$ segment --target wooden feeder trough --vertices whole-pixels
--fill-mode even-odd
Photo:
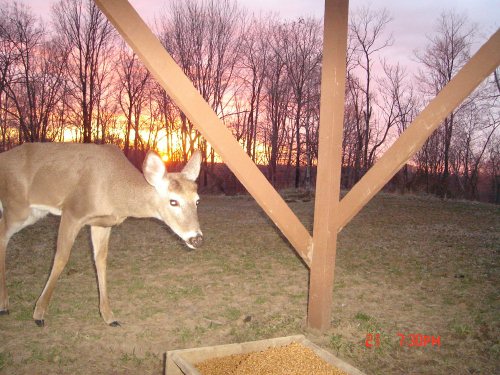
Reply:
[[[256,352],[261,352],[271,348],[283,347],[293,343],[297,343],[312,350],[317,356],[325,362],[349,375],[365,375],[364,373],[311,342],[302,335],[291,336],[257,341],[206,347],[169,351],[167,352],[166,375],[202,375],[195,366],[204,361],[210,359],[225,357],[232,355],[244,354]]]

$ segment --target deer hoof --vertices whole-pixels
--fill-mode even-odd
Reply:
[[[120,327],[121,325],[118,321],[114,321],[110,323],[109,326],[114,327]]]
[[[44,320],[35,320],[36,325],[39,327],[44,327]]]
[[[9,310],[0,310],[0,316],[3,315],[9,315]]]

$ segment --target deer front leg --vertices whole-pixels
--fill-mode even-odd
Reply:
[[[9,313],[8,306],[8,297],[6,285],[5,267],[6,253],[6,248],[8,240],[6,234],[6,227],[5,220],[3,217],[0,221],[0,315],[5,315]]]
[[[106,323],[113,327],[120,326],[119,322],[115,319],[109,303],[107,291],[106,269],[107,265],[108,246],[111,229],[111,227],[107,227],[91,226],[91,234],[94,253],[94,257],[98,280],[99,295],[100,301],[100,312],[103,319]]]
[[[6,251],[7,245],[11,236],[22,228],[25,221],[28,216],[27,210],[19,209],[19,214],[17,218],[17,222],[13,222],[13,220],[8,220],[7,208],[5,207],[0,217],[0,289],[0,315],[5,315],[9,314],[9,302],[6,284]]]
[[[59,227],[56,252],[51,272],[45,287],[36,304],[33,316],[36,324],[41,327],[44,326],[44,316],[51,298],[56,283],[67,262],[75,239],[82,225],[63,212]]]

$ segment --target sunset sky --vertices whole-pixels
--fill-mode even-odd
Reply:
[[[426,44],[426,37],[433,29],[437,18],[443,11],[454,9],[461,13],[466,13],[470,20],[479,26],[479,42],[477,48],[500,27],[500,0],[422,0],[418,1],[396,0],[380,0],[376,1],[362,0],[351,0],[349,3],[351,11],[370,4],[373,9],[386,8],[394,19],[387,28],[393,33],[394,45],[387,50],[387,57],[396,58],[404,65],[414,65],[412,61],[415,49],[422,49]],[[257,12],[261,10],[266,11],[279,12],[283,18],[292,18],[302,15],[311,15],[323,18],[324,12],[324,0],[238,0],[238,2],[248,9]],[[131,4],[139,4],[145,1],[135,0]],[[145,2],[155,4],[156,0],[148,0]]]
[[[500,0],[422,0],[415,2],[396,0],[371,1],[363,0],[350,0],[350,10],[371,4],[374,9],[386,7],[394,19],[387,29],[394,34],[394,45],[386,50],[386,56],[399,61],[412,70],[415,64],[413,62],[414,50],[424,48],[426,44],[426,36],[433,30],[437,18],[443,11],[453,9],[461,13],[466,13],[470,21],[477,24],[479,32],[477,48],[500,27]],[[321,18],[324,13],[324,1],[320,0],[237,0],[238,3],[252,12],[276,12],[283,18],[288,19],[310,15]],[[146,21],[152,22],[155,16],[161,11],[168,0],[130,0],[131,3]],[[50,14],[51,0],[23,0],[32,7],[34,12],[45,17]]]

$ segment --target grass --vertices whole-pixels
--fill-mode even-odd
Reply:
[[[206,241],[201,251],[188,252],[180,241],[158,221],[130,219],[112,231],[108,264],[108,290],[115,315],[123,325],[119,328],[106,327],[99,315],[96,280],[87,228],[78,235],[69,263],[58,282],[43,329],[36,327],[31,318],[34,305],[49,274],[54,250],[58,219],[49,217],[15,235],[9,244],[7,256],[7,277],[11,315],[0,317],[0,374],[58,373],[63,374],[160,374],[163,368],[163,354],[169,350],[255,340],[303,333],[311,340],[369,374],[390,374],[413,373],[437,374],[500,373],[498,358],[500,351],[499,285],[500,209],[496,206],[475,203],[444,201],[427,197],[379,194],[340,234],[336,265],[331,328],[322,333],[306,329],[308,271],[271,222],[250,197],[203,196],[199,217]],[[312,229],[314,201],[288,190],[286,199],[308,229]],[[441,336],[441,347],[401,347],[399,334]],[[380,335],[380,347],[365,346],[368,334]]]
[[[0,352],[0,371],[8,366],[12,364],[12,357],[11,353],[7,352]]]

